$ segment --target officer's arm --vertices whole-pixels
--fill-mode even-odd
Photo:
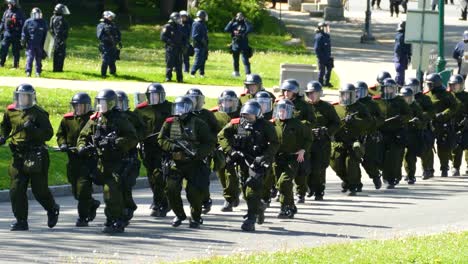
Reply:
[[[341,125],[341,121],[334,107],[330,105],[326,112],[327,117],[328,121],[327,127],[328,129],[328,134],[331,136],[333,136],[339,129]]]
[[[420,104],[423,109],[425,118],[429,121],[433,119],[435,115],[435,110],[432,102],[430,98],[424,95],[424,96],[421,101],[421,104]]]
[[[447,93],[447,103],[446,105],[448,106],[437,119],[437,121],[444,122],[448,122],[458,111],[460,106],[459,102],[455,99],[454,95],[450,93]]]
[[[131,115],[134,127],[135,127],[139,141],[143,141],[145,138],[146,128],[147,130],[146,125],[144,121],[141,117],[141,116],[134,112],[132,112]]]
[[[249,34],[249,33],[253,32],[254,28],[253,28],[252,24],[246,21],[245,24],[246,26],[246,30],[245,35]]]
[[[2,121],[0,125],[0,130],[1,136],[5,138],[6,137],[10,134],[11,130],[12,129],[10,120],[7,112],[6,111],[3,115],[3,117]]]
[[[347,125],[349,126],[350,130],[359,132],[360,134],[364,134],[368,131],[369,127],[372,123],[372,117],[369,112],[367,108],[361,104],[357,106],[357,110],[358,114],[354,116],[354,117]]]
[[[461,48],[460,50],[460,46],[461,45],[457,44],[454,49],[453,52],[452,57],[458,61],[459,60],[461,56],[460,52]]]
[[[170,42],[170,39],[168,35],[169,34],[167,28],[168,27],[164,27],[162,31],[161,32],[160,37],[161,41],[162,41],[167,44],[171,43]]]
[[[62,119],[56,134],[57,142],[58,146],[60,146],[68,143],[66,139],[65,119],[64,118]]]
[[[161,128],[160,132],[157,138],[157,141],[160,146],[164,151],[169,152],[173,151],[174,147],[174,144],[168,140],[168,139],[170,135],[170,124],[166,122],[165,121]]]
[[[29,33],[27,29],[27,24],[25,24],[22,28],[21,40],[23,41],[27,41],[29,38]]]
[[[115,26],[116,34],[116,39],[117,43],[121,42],[122,40],[121,36],[121,32],[119,28],[115,25],[113,26]]]
[[[205,122],[201,120],[197,120],[196,124],[197,132],[198,139],[197,139],[200,144],[197,146],[196,157],[202,159],[209,155],[215,148],[216,146],[217,141],[216,134],[212,133],[209,127]]]
[[[225,153],[230,153],[234,144],[234,138],[235,130],[234,126],[230,123],[228,123],[218,134],[218,142],[221,147]]]
[[[209,127],[212,134],[217,135],[221,129],[221,128],[215,115],[210,111],[207,112],[210,113],[206,116],[208,117],[207,120],[205,120]]]
[[[412,117],[412,112],[410,107],[407,103],[402,100],[401,99],[400,108],[400,125],[404,125],[407,124]]]
[[[311,128],[315,127],[317,124],[317,122],[315,112],[315,107],[314,109],[313,105],[306,103],[307,108],[306,108],[307,113],[306,120],[311,124],[309,124]]]
[[[118,136],[116,139],[116,147],[120,150],[124,152],[127,152],[132,149],[135,148],[138,143],[138,138],[137,133],[134,127],[128,119],[122,118],[123,119],[119,119],[118,128]]]
[[[31,120],[35,123],[35,128],[33,128],[33,132],[29,134],[30,138],[36,141],[41,142],[45,142],[50,140],[53,136],[53,129],[49,119],[49,114],[45,112],[35,115],[35,120]]]
[[[102,24],[98,24],[96,31],[97,35],[97,37],[100,41],[101,40],[103,33],[104,26]]]
[[[279,140],[274,125],[267,121],[265,123],[264,131],[268,144],[266,149],[264,153],[264,155],[267,161],[272,162],[273,162],[275,156],[280,146]]]
[[[415,112],[415,117],[419,118],[418,119],[418,120],[414,122],[414,126],[419,129],[422,129],[426,127],[427,125],[428,120],[425,119],[422,109],[416,101],[414,106]]]
[[[92,129],[94,121],[92,120],[88,120],[88,121],[81,131],[78,137],[76,144],[78,149],[82,149],[84,147],[88,145],[92,142],[91,140],[93,133],[93,129]]]
[[[225,33],[226,32],[232,33],[233,29],[233,21],[230,21],[226,26],[224,29]]]
[[[4,27],[5,21],[5,19],[6,11],[5,11],[2,17],[1,22],[0,28],[0,32],[2,32],[6,29]]]
[[[194,23],[194,24],[192,28],[192,39],[197,42],[201,42],[202,41],[202,37],[200,33],[200,24],[198,23]]]

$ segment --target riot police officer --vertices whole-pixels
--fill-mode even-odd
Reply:
[[[425,81],[426,88],[429,90],[428,96],[429,95],[433,104],[435,115],[432,121],[432,126],[433,126],[437,144],[437,152],[440,162],[441,177],[448,177],[449,160],[456,145],[455,117],[459,108],[459,104],[454,96],[446,90],[442,83],[441,75],[434,73],[426,76]]]
[[[260,91],[255,94],[255,100],[261,105],[263,118],[267,120],[269,120],[273,118],[273,99],[270,94],[266,91]]]
[[[242,61],[244,65],[245,69],[245,74],[247,75],[251,73],[251,68],[249,59],[252,55],[252,50],[249,46],[248,38],[248,34],[252,32],[253,28],[251,24],[247,21],[246,21],[244,16],[240,11],[226,26],[224,29],[225,32],[231,33],[232,43],[231,41],[230,49],[232,53],[233,59],[233,63],[234,71],[232,74],[233,77],[240,77],[239,68],[239,57],[242,56]]]
[[[465,30],[463,34],[463,40],[457,43],[453,51],[452,56],[457,62],[458,68],[457,74],[462,74],[462,65],[464,60],[465,46],[467,42],[468,44],[468,30]],[[464,74],[463,76],[465,80],[466,78],[466,74]]]
[[[72,187],[72,192],[74,197],[78,202],[77,208],[78,212],[78,218],[76,222],[76,227],[84,227],[96,217],[96,209],[100,206],[100,202],[92,198],[92,181],[91,176],[96,165],[94,157],[82,157],[77,154],[76,145],[79,134],[90,118],[93,113],[91,105],[91,98],[87,93],[79,92],[73,96],[70,103],[73,111],[64,115],[56,134],[58,146],[61,152],[66,152],[68,156],[67,171],[67,178]]]
[[[164,170],[168,170],[166,192],[171,208],[176,216],[172,222],[172,227],[179,227],[186,218],[181,197],[182,182],[184,178],[187,182],[186,189],[187,196],[191,209],[191,217],[189,225],[192,228],[199,228],[203,221],[201,217],[203,201],[206,197],[208,191],[210,170],[206,161],[207,156],[211,154],[215,147],[216,141],[216,136],[212,134],[207,124],[202,120],[192,113],[194,106],[193,100],[186,96],[176,98],[174,102],[173,109],[173,116],[166,119],[162,127],[158,138],[158,142],[162,149],[171,154],[171,161]]]
[[[265,168],[270,167],[279,145],[277,136],[273,125],[261,117],[261,106],[253,100],[245,103],[242,107],[240,112],[241,118],[232,119],[230,123],[224,127],[218,135],[219,143],[228,156],[227,160],[227,164],[231,164],[234,168],[234,172],[239,172],[241,179],[243,196],[247,203],[247,214],[243,223],[240,228],[245,231],[255,231],[255,223],[263,224],[264,220],[264,213],[266,206],[261,202],[262,190],[264,184]]]
[[[117,95],[113,90],[107,89],[103,89],[97,95],[95,99],[96,113],[91,116],[90,119],[80,133],[77,144],[79,156],[86,157],[95,152],[98,158],[98,169],[96,178],[104,187],[104,201],[106,206],[104,211],[107,219],[101,232],[111,234],[124,232],[125,226],[128,224],[127,219],[128,215],[125,215],[125,207],[123,193],[123,188],[124,174],[127,166],[126,162],[129,158],[129,152],[134,149],[138,142],[137,132],[125,115],[117,108]]]
[[[108,68],[111,75],[116,75],[116,62],[120,56],[120,50],[122,49],[121,34],[119,28],[115,25],[114,20],[116,16],[113,12],[109,11],[104,11],[102,15],[100,22],[97,27],[97,37],[99,41],[99,50],[101,54],[102,59],[101,70],[101,76],[106,77]]]
[[[319,75],[318,80],[323,86],[332,87],[332,85],[330,82],[331,74],[333,66],[333,59],[331,56],[331,42],[329,33],[324,30],[329,27],[326,23],[320,22],[317,27],[314,40],[314,50],[316,54],[319,67]]]
[[[333,106],[329,103],[320,99],[322,97],[323,93],[322,85],[317,81],[312,81],[307,84],[305,92],[306,96],[306,101],[314,106],[317,123],[316,128],[312,129],[314,140],[311,147],[310,154],[311,172],[306,183],[309,188],[309,197],[314,196],[316,201],[322,200],[325,193],[326,171],[330,163],[331,143],[331,139],[338,130],[340,128],[341,122]]]
[[[12,152],[13,158],[8,170],[10,178],[10,197],[13,213],[17,221],[11,225],[11,231],[28,230],[28,206],[27,189],[30,182],[31,188],[36,199],[47,212],[48,220],[47,224],[51,228],[55,226],[58,220],[60,206],[55,202],[54,198],[48,188],[48,182],[49,156],[45,143],[53,137],[53,129],[49,120],[49,114],[42,108],[36,104],[36,93],[33,87],[28,84],[21,84],[16,89],[14,93],[14,103],[8,106],[3,116],[3,119],[0,125],[0,144],[4,145],[7,139],[11,139],[9,146]]]
[[[191,52],[194,52],[193,47],[190,43],[191,32],[192,28],[193,20],[185,10],[183,10],[179,12],[181,18],[182,24],[182,30],[185,36],[186,41],[186,45],[183,50],[183,69],[184,73],[189,73],[190,67],[190,56],[192,56]]]
[[[402,98],[398,96],[398,84],[392,79],[389,78],[384,80],[383,84],[380,86],[381,92],[380,100],[376,101],[385,119],[380,129],[383,136],[383,141],[384,149],[382,169],[383,178],[388,184],[386,188],[389,189],[393,189],[400,181],[402,177],[401,170],[407,138],[406,129],[411,116],[411,110],[409,106]]]
[[[394,58],[393,58],[395,65],[396,73],[395,80],[399,86],[403,86],[405,79],[405,72],[411,60],[412,53],[411,48],[411,44],[405,43],[405,30],[406,22],[404,21],[399,23],[397,30],[397,33],[395,37],[394,54]]]
[[[382,185],[380,169],[383,161],[383,140],[381,132],[378,130],[384,121],[383,115],[376,103],[368,93],[369,89],[366,83],[360,81],[355,84],[358,101],[366,106],[372,118],[371,122],[368,126],[368,130],[366,134],[362,139],[362,143],[364,144],[365,152],[361,163],[366,172],[373,182],[376,189],[380,189]]]
[[[267,91],[264,89],[261,76],[258,74],[248,74],[245,79],[244,84],[245,88],[245,92],[240,95],[240,100],[242,104],[246,103],[249,100],[255,98],[256,93],[262,91],[269,93],[269,94],[272,99],[273,102],[276,98],[271,92]]]
[[[172,80],[172,70],[175,69],[176,73],[177,82],[183,82],[182,66],[182,62],[183,50],[186,45],[187,40],[182,28],[180,14],[174,11],[170,16],[168,23],[163,26],[161,33],[161,40],[165,43],[166,55],[166,77],[165,81],[168,82]]]
[[[375,84],[369,87],[369,94],[372,96],[379,96],[380,94],[380,87],[383,83],[385,79],[390,78],[392,78],[390,73],[386,71],[382,71],[380,72],[379,72],[376,78],[376,83]]]
[[[70,14],[69,10],[67,6],[63,4],[57,4],[54,9],[53,14],[50,20],[50,30],[54,38],[53,57],[53,72],[63,72],[64,61],[66,56],[66,41],[68,37],[69,27],[69,23],[65,20],[65,16]]]
[[[146,94],[146,101],[136,106],[135,112],[143,121],[146,127],[143,142],[140,146],[140,155],[146,170],[148,179],[153,195],[151,207],[152,211],[150,216],[159,217],[165,217],[168,211],[170,211],[165,189],[166,185],[166,178],[162,172],[162,165],[163,151],[156,141],[157,135],[161,129],[164,122],[172,113],[172,103],[166,100],[166,95],[164,87],[158,83],[152,83],[147,87]]]
[[[366,107],[357,101],[355,87],[351,84],[347,84],[340,89],[340,93],[339,104],[335,105],[335,109],[342,122],[341,126],[335,134],[335,140],[332,144],[331,161],[330,163],[331,167],[342,181],[342,193],[349,192],[348,196],[355,196],[362,186],[361,179],[361,173],[359,165],[364,153],[364,148],[359,140],[366,132],[371,117]]]
[[[31,13],[31,17],[25,21],[22,31],[21,40],[21,45],[26,48],[26,66],[25,71],[28,77],[31,77],[32,66],[34,59],[36,63],[36,77],[40,77],[42,70],[42,61],[44,57],[44,49],[43,49],[47,33],[47,25],[46,21],[42,17],[42,11],[37,7],[32,9]]]
[[[12,46],[12,51],[14,60],[13,65],[14,68],[18,68],[19,64],[21,44],[20,45],[21,34],[25,18],[25,16],[21,8],[17,4],[17,0],[7,0],[8,8],[4,13],[2,18],[0,27],[0,31],[3,36],[2,39],[0,53],[0,67],[4,67],[6,59],[10,45]]]
[[[192,25],[191,38],[192,38],[195,56],[194,63],[191,70],[191,76],[195,77],[196,72],[199,71],[200,77],[204,77],[205,73],[205,64],[208,57],[208,30],[206,22],[208,21],[208,16],[207,12],[203,10],[199,10],[196,15],[197,17]]]
[[[294,203],[293,182],[298,173],[300,163],[306,162],[305,157],[306,151],[309,151],[312,143],[312,137],[310,127],[303,123],[299,119],[294,117],[294,105],[289,99],[280,99],[275,105],[274,115],[275,121],[275,127],[279,140],[279,148],[275,158],[275,173],[278,177],[277,188],[279,189],[281,208],[277,218],[293,218],[297,212],[297,208]]]

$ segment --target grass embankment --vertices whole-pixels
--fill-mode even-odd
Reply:
[[[52,89],[36,88],[38,104],[49,112],[51,122],[55,133],[57,130],[63,115],[64,114],[70,111],[70,98],[77,92],[64,89]],[[66,154],[61,152],[49,151],[50,155],[49,181],[49,185],[58,185],[67,183],[65,165],[66,167],[67,158]],[[11,153],[6,143],[6,145],[0,147],[0,175],[4,175],[0,179],[0,189],[9,189],[9,178],[7,173],[7,169],[11,158]],[[12,87],[0,87],[0,114],[2,119],[7,105],[11,104],[14,88]],[[216,100],[214,99],[206,98],[206,107],[210,108],[216,105]],[[55,135],[47,144],[49,146],[57,146]],[[130,104],[133,110],[133,95],[129,94]],[[97,92],[93,91],[87,91],[93,99]],[[171,101],[175,98],[169,97],[168,99]]]
[[[258,254],[224,257],[216,257],[204,260],[196,260],[185,263],[193,263],[228,264],[241,263],[243,264],[258,263],[266,264],[271,263],[301,263],[308,264],[315,263],[319,264],[330,263],[387,263],[391,264],[396,263],[468,263],[468,232],[462,233],[446,233],[437,235],[401,238],[389,240],[372,240],[331,245],[288,252],[278,252],[270,254],[264,253]]]

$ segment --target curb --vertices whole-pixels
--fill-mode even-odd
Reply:
[[[64,184],[66,185],[49,186],[50,191],[54,197],[72,196],[72,189],[70,184]],[[133,189],[140,189],[149,188],[149,184],[147,176],[141,176],[136,179],[136,183]],[[9,190],[0,190],[0,202],[10,202]],[[102,193],[103,186],[98,186],[93,184],[93,194]],[[31,188],[28,188],[27,193],[28,200],[32,200],[35,199],[32,193]],[[218,179],[215,173],[211,173],[210,178],[211,181]]]

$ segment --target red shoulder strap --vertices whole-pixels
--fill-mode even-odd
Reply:
[[[74,117],[74,113],[72,112],[71,112],[64,114],[63,118],[64,117],[67,118]]]
[[[148,102],[144,101],[146,102],[143,102],[137,105],[136,108],[140,109],[145,107],[148,106]]]
[[[100,113],[98,112],[96,112],[90,116],[91,121],[92,120],[96,120],[98,117],[99,119]]]
[[[230,123],[233,124],[240,124],[240,118],[235,118],[231,119]]]
[[[335,101],[335,102],[330,103],[333,105],[338,105],[339,103],[339,101]]]
[[[381,99],[381,95],[375,95],[371,97],[373,98],[371,99],[376,100],[380,100]]]
[[[430,90],[427,90],[423,91],[423,94],[427,94],[431,91]]]
[[[247,94],[247,92],[244,92],[240,93],[240,96],[246,96]]]
[[[377,84],[375,84],[371,86],[368,88],[375,91],[377,90]]]
[[[16,104],[14,103],[12,104],[11,104],[7,106],[7,110],[15,110],[16,108]]]
[[[212,112],[218,112],[219,111],[219,107],[217,106],[214,107],[209,110]]]
[[[167,118],[166,118],[165,122],[169,123],[173,123],[174,119],[174,117],[169,117]]]

